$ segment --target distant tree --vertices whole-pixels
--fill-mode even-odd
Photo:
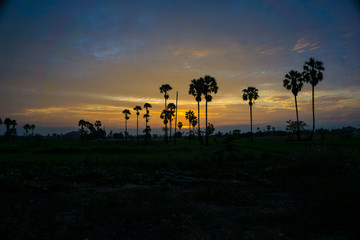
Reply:
[[[308,125],[305,122],[301,121],[295,121],[289,120],[285,122],[289,125],[286,126],[286,131],[291,132],[293,134],[298,134],[300,128],[302,132],[303,131],[304,131],[306,126]]]
[[[266,128],[269,133],[271,130],[271,125],[267,125],[267,126]]]
[[[128,133],[127,128],[127,121],[129,118],[128,114],[129,115],[131,115],[131,113],[129,109],[126,109],[121,113],[125,114],[125,139],[127,140]]]
[[[258,93],[258,89],[254,87],[248,87],[247,89],[243,89],[243,100],[249,102],[250,110],[250,122],[251,126],[250,137],[251,141],[253,139],[252,128],[252,107],[255,102],[259,97]]]
[[[185,115],[185,119],[189,121],[189,138],[190,136],[190,132],[193,119],[196,118],[194,112],[191,110],[190,110],[186,112]]]
[[[198,106],[198,137],[200,142],[202,142],[201,136],[200,123],[200,103],[202,99],[202,95],[204,91],[203,89],[204,87],[204,79],[202,78],[198,78],[200,79],[193,79],[189,87],[189,94],[195,97],[196,102],[197,100]]]
[[[172,129],[172,120],[174,119],[175,115],[175,113],[176,107],[174,103],[169,103],[167,106],[168,113],[168,117],[170,124],[170,141],[171,143]]]
[[[94,122],[96,123],[94,124],[98,131],[99,131],[99,130],[102,125],[101,121],[98,120]]]
[[[137,141],[139,141],[138,128],[138,118],[140,114],[139,110],[140,112],[142,110],[141,106],[137,106],[135,107],[134,108],[135,112],[136,110],[137,120]]]
[[[80,136],[82,140],[85,140],[87,133],[85,129],[86,125],[86,121],[82,119],[80,121],[79,119],[78,126],[80,127],[79,132],[78,130]]]
[[[209,132],[208,133],[207,132],[208,136],[212,136],[215,131],[214,125],[212,123],[208,123],[207,129],[205,129]]]
[[[315,128],[315,123],[314,96],[314,89],[317,84],[321,81],[323,80],[323,75],[322,71],[326,70],[323,66],[323,62],[319,61],[317,61],[313,58],[310,58],[309,61],[306,61],[303,67],[304,72],[303,73],[304,81],[312,86],[312,106],[313,120],[313,124],[311,136],[310,138],[312,139],[314,134]]]
[[[167,99],[169,99],[169,97],[168,92],[173,89],[172,88],[169,84],[163,84],[160,88],[160,93],[164,93],[164,97],[165,103],[164,109],[166,112],[167,104]],[[165,136],[164,136],[166,144],[168,141],[168,137],[167,130],[168,130],[167,123],[169,122],[164,120],[165,127],[164,128],[165,132]]]
[[[182,122],[178,122],[178,125],[177,125],[179,129],[180,131],[183,126],[183,123]]]
[[[143,131],[145,134],[145,140],[147,140],[150,136],[151,138],[150,131],[151,133],[151,129],[148,125],[149,119],[150,118],[149,109],[153,107],[152,106],[150,103],[146,103],[145,102],[144,107],[146,110],[146,112],[143,117],[146,119],[146,126],[144,131]]]
[[[298,94],[301,90],[303,86],[303,80],[304,82],[302,75],[297,71],[291,70],[290,72],[285,75],[285,79],[283,81],[283,85],[287,90],[291,90],[292,94],[293,93],[295,100],[296,116],[298,124],[299,125],[298,107],[297,104],[297,96]],[[297,137],[299,141],[300,139],[300,126],[298,126]]]
[[[206,121],[205,123],[207,129],[208,127],[208,102],[210,102],[212,101],[212,97],[211,93],[217,94],[218,88],[217,83],[215,78],[208,75],[205,75],[203,83],[204,85],[202,89],[205,97],[206,103],[206,108],[205,106],[206,111],[205,118],[206,116]],[[209,143],[209,134],[207,133],[211,132],[206,129],[206,145],[210,144]]]
[[[193,133],[195,130],[195,128],[198,123],[197,117],[195,115],[194,118],[193,117],[191,122],[193,129]]]
[[[273,125],[272,130],[274,133],[275,131],[275,127]]]
[[[31,128],[30,124],[25,124],[23,127],[26,132],[26,135],[28,135],[29,131]]]
[[[31,124],[30,127],[32,133],[30,134],[34,135],[34,131],[36,127],[34,124]]]

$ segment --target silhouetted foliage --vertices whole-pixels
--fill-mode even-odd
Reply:
[[[168,110],[167,109],[167,99],[169,99],[168,91],[172,90],[172,87],[168,84],[163,84],[160,88],[160,93],[164,93],[164,101],[165,99],[164,111]],[[168,135],[167,131],[168,129],[167,125],[168,121],[167,120],[166,122],[164,118],[164,123],[165,125],[164,129],[165,133],[164,139],[167,144],[168,141]]]
[[[6,126],[6,130],[5,135],[4,135],[7,140],[11,140],[13,138],[17,135],[16,127],[17,123],[15,119],[6,118],[3,123]]]
[[[129,115],[131,115],[131,113],[129,109],[126,109],[121,113],[125,114],[125,139],[127,140],[128,133],[127,128],[127,121],[129,118],[128,114]]]
[[[250,110],[250,121],[251,125],[250,138],[252,141],[252,107],[255,102],[259,97],[258,93],[258,89],[254,87],[248,87],[247,89],[243,89],[243,96],[242,96],[244,101],[248,101],[249,102]]]
[[[169,139],[171,143],[172,129],[172,120],[174,120],[176,107],[174,103],[170,103],[167,105],[168,115],[168,119],[170,123],[170,137]]]
[[[326,70],[325,69],[322,62],[321,61],[317,61],[313,58],[310,58],[309,61],[306,61],[303,67],[303,77],[305,82],[310,84],[312,88],[312,104],[313,124],[311,136],[310,138],[312,139],[315,129],[315,115],[314,90],[315,86],[321,81],[323,80],[323,75],[322,71]]]
[[[198,122],[197,120],[198,126],[198,137],[200,142],[202,142],[201,138],[200,121],[200,103],[202,99],[203,90],[204,86],[204,79],[202,78],[198,78],[200,79],[195,79],[191,80],[191,83],[189,87],[189,94],[195,97],[196,102],[197,100],[198,106]]]
[[[140,114],[139,110],[140,112],[142,110],[141,106],[137,106],[135,107],[134,108],[135,112],[136,110],[137,120],[137,142],[139,140],[138,129],[138,118]]]
[[[146,120],[146,126],[143,132],[145,133],[145,140],[149,140],[147,139],[151,138],[151,133],[150,135],[151,129],[149,125],[148,127],[148,124],[150,116],[149,112],[150,113],[149,109],[153,107],[152,106],[150,103],[146,103],[145,102],[144,107],[146,111],[146,112],[143,116]]]
[[[210,144],[209,143],[209,134],[207,133],[211,132],[207,130],[208,126],[208,102],[210,102],[212,101],[212,97],[211,93],[217,94],[218,88],[217,83],[215,78],[208,75],[205,75],[203,82],[203,86],[202,90],[206,101],[206,106],[205,108],[206,112],[205,116],[206,120],[205,124],[206,126],[206,145]]]
[[[287,90],[291,90],[292,94],[293,93],[295,100],[296,115],[297,121],[299,123],[298,109],[297,100],[297,96],[298,94],[301,90],[303,86],[303,82],[304,80],[302,74],[301,74],[297,71],[291,70],[290,72],[285,75],[285,79],[283,81],[283,85]],[[297,136],[298,140],[300,140],[300,125],[298,124],[299,125],[298,127]]]
[[[207,134],[208,136],[212,136],[215,131],[214,125],[212,123],[208,123],[207,130],[206,128]]]
[[[304,131],[306,126],[308,125],[305,122],[301,121],[295,121],[289,120],[285,122],[289,125],[286,126],[286,131],[290,132],[293,136],[293,134],[298,134],[298,135],[300,134],[299,130],[300,128],[300,131]]]
[[[191,126],[195,127],[197,123],[197,118],[192,110],[190,110],[185,113],[185,117],[189,122],[189,130],[188,135],[189,133],[189,138],[190,138],[192,130],[191,132]]]

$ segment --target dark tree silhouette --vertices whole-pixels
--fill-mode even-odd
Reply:
[[[249,102],[250,110],[250,126],[251,124],[250,138],[251,142],[253,140],[252,127],[252,107],[255,102],[259,97],[258,93],[258,89],[254,87],[248,87],[247,89],[243,89],[243,100]]]
[[[128,133],[127,128],[127,121],[129,118],[128,114],[129,115],[131,115],[131,113],[129,109],[126,109],[121,113],[125,114],[125,139],[127,140]]]
[[[85,140],[86,136],[87,133],[85,129],[86,125],[86,121],[82,119],[80,121],[79,119],[78,126],[80,127],[79,132],[80,136],[82,140]]]
[[[285,75],[285,79],[283,81],[283,85],[287,90],[291,90],[292,94],[293,93],[295,100],[296,115],[297,121],[297,137],[299,141],[300,139],[300,133],[299,118],[298,114],[297,97],[298,93],[301,91],[303,84],[303,80],[304,82],[302,75],[298,71],[292,70],[290,72]]]
[[[208,132],[208,136],[212,136],[215,131],[214,125],[212,123],[208,123],[207,129],[206,129]]]
[[[200,123],[200,103],[202,99],[203,90],[204,86],[204,79],[202,78],[198,78],[200,79],[193,79],[191,82],[189,89],[189,94],[194,96],[198,104],[198,137],[200,142],[202,142],[201,136]]]
[[[171,143],[172,129],[172,120],[174,119],[175,115],[175,113],[176,107],[174,103],[169,103],[167,107],[168,115],[168,119],[170,123],[170,135],[169,139]]]
[[[169,99],[168,91],[172,90],[172,87],[168,84],[163,84],[160,88],[160,93],[164,93],[165,105],[164,109],[166,112],[167,104],[167,99]],[[164,126],[165,132],[165,141],[167,144],[168,140],[168,136],[167,131],[168,130],[167,123],[169,122],[164,120],[165,128]]]
[[[323,80],[323,75],[322,71],[326,70],[325,69],[322,62],[320,61],[316,61],[314,58],[310,58],[309,61],[305,62],[305,63],[303,67],[303,73],[304,81],[307,83],[311,84],[312,88],[312,107],[313,121],[313,125],[310,139],[312,139],[314,134],[315,128],[315,111],[314,107],[315,103],[314,102],[314,89],[317,84],[321,81]]]
[[[177,127],[178,125],[178,127],[180,131],[183,126],[183,123],[182,122],[178,122]]]
[[[152,129],[148,126],[149,118],[150,118],[149,109],[153,107],[152,106],[150,103],[146,103],[145,102],[144,107],[146,110],[146,112],[143,117],[146,119],[146,126],[144,131],[143,131],[145,134],[145,140],[147,140],[150,134],[151,130]]]
[[[0,125],[4,124],[3,123],[2,119],[0,117]]]
[[[167,125],[169,121],[170,116],[170,112],[166,109],[165,109],[161,112],[160,117],[162,120],[163,118],[163,122],[165,127],[162,129],[165,131],[166,135],[165,139],[165,143],[168,143],[167,130],[168,130],[167,127],[168,129]]]
[[[212,98],[211,93],[217,94],[218,88],[217,83],[215,78],[208,75],[207,74],[204,78],[203,83],[204,84],[202,89],[205,97],[206,103],[206,115],[205,113],[206,119],[206,123],[205,121],[206,129],[206,145],[210,144],[209,143],[209,131],[207,130],[208,126],[208,102],[212,102]]]
[[[95,120],[95,127],[97,128],[98,132],[99,130],[102,125],[101,121],[97,120],[96,122]]]
[[[196,118],[194,112],[191,110],[190,110],[186,112],[185,115],[185,119],[189,121],[189,139],[190,137],[190,132],[193,119]]]
[[[29,131],[31,128],[30,124],[25,124],[23,127],[26,132],[26,135],[28,135]]]
[[[34,135],[34,131],[36,127],[34,124],[31,124],[30,126],[32,134],[33,135]]]
[[[138,118],[140,114],[139,110],[140,112],[142,110],[141,106],[137,106],[135,107],[134,108],[135,112],[136,110],[137,120],[137,141],[139,141],[138,130]]]

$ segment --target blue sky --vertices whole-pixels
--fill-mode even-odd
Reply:
[[[189,109],[196,110],[196,102],[187,92],[191,80],[209,74],[217,79],[219,91],[210,105],[210,121],[216,126],[239,126],[249,123],[248,105],[241,98],[241,89],[255,85],[259,90],[260,98],[255,107],[254,114],[255,124],[283,126],[286,120],[295,118],[293,96],[281,84],[285,74],[292,69],[301,71],[305,61],[312,57],[323,62],[325,67],[324,79],[316,88],[316,103],[317,123],[321,126],[360,125],[360,119],[360,46],[360,6],[358,1],[339,1],[6,1],[0,13],[0,118],[10,117],[17,119],[20,124],[31,123],[46,127],[75,127],[80,117],[90,121],[100,120],[108,126],[121,129],[123,125],[122,109],[143,105],[147,100],[153,104],[152,127],[161,127],[159,116],[163,100],[159,90],[160,84],[169,83],[174,89],[170,94],[170,101],[174,101],[175,91],[179,91],[181,113]],[[300,118],[311,125],[310,86],[305,86],[299,96]],[[129,124],[133,128],[137,124],[133,115]]]

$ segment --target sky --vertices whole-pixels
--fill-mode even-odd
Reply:
[[[219,89],[209,104],[209,121],[218,129],[226,128],[249,130],[249,105],[242,100],[242,90],[250,86],[258,87],[260,97],[254,106],[253,115],[254,125],[263,128],[267,125],[275,126],[279,129],[285,129],[287,119],[296,120],[294,96],[281,85],[285,74],[291,70],[301,71],[305,62],[311,57],[324,63],[324,79],[315,87],[315,110],[317,127],[360,126],[360,2],[347,0],[340,1],[272,0],[232,1],[151,1],[143,0],[135,1],[52,0],[46,1],[26,0],[12,0],[3,2],[0,13],[0,119],[15,118],[20,128],[27,123],[34,124],[43,131],[76,130],[79,119],[94,122],[99,119],[108,130],[124,131],[124,115],[120,112],[127,108],[133,110],[128,122],[131,134],[135,133],[136,117],[133,108],[148,102],[152,104],[150,126],[154,129],[163,126],[159,116],[164,106],[164,99],[158,88],[163,84],[169,84],[174,88],[170,92],[169,102],[175,102],[176,91],[179,95],[178,116],[186,128],[185,111],[190,110],[197,112],[197,102],[188,92],[191,80],[210,75],[216,79]],[[305,85],[298,96],[299,119],[312,125],[311,86]],[[205,102],[201,101],[200,115],[201,127],[205,126]],[[140,114],[139,129],[144,129],[145,121]]]

